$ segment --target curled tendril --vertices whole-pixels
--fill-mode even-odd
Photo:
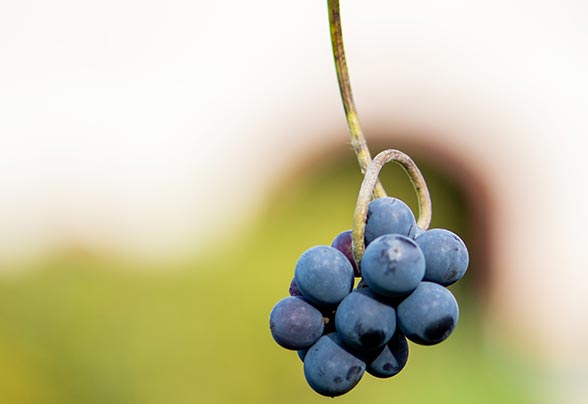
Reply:
[[[428,189],[424,177],[412,159],[406,154],[397,150],[389,149],[381,152],[372,160],[368,167],[360,189],[354,214],[352,230],[352,249],[354,258],[359,268],[361,259],[365,250],[365,229],[369,204],[374,194],[374,190],[378,181],[379,174],[384,165],[392,161],[400,165],[408,175],[417,194],[419,213],[417,225],[424,230],[428,229],[432,215],[432,206]]]
[[[393,161],[402,166],[409,176],[418,196],[419,212],[418,226],[425,230],[429,227],[432,211],[429,193],[426,183],[420,171],[412,159],[401,151],[389,149],[379,153],[372,161],[368,147],[361,128],[351,89],[344,48],[340,13],[339,0],[327,0],[328,4],[331,42],[342,102],[344,107],[352,145],[362,172],[365,176],[359,194],[353,221],[352,246],[353,255],[358,268],[365,249],[364,236],[369,202],[373,197],[378,198],[385,197],[386,193],[378,178],[380,170],[386,163]]]

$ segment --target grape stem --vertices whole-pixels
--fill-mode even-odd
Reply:
[[[379,172],[385,164],[391,161],[398,163],[406,172],[410,178],[418,197],[419,215],[417,225],[424,230],[428,229],[431,220],[432,210],[429,192],[423,176],[413,160],[406,154],[400,151],[391,149],[381,152],[372,160],[371,155],[360,125],[358,115],[353,98],[344,48],[340,12],[339,0],[328,0],[328,6],[331,42],[341,97],[345,112],[352,145],[362,172],[364,176],[354,214],[352,236],[352,250],[358,269],[365,249],[364,237],[369,203],[371,199],[385,197],[386,193],[379,179]]]
[[[350,135],[352,146],[357,158],[362,174],[365,175],[372,158],[367,143],[362,132],[352,93],[350,80],[346,60],[342,32],[340,13],[339,0],[328,0],[328,5],[330,29],[331,42],[341,98],[343,103]],[[386,197],[386,193],[378,178],[374,190],[374,198]]]
[[[400,165],[407,173],[417,194],[419,213],[417,225],[424,230],[427,230],[430,224],[432,215],[432,206],[428,189],[424,177],[412,159],[406,154],[397,150],[389,149],[383,151],[376,155],[369,165],[362,183],[360,189],[354,214],[352,230],[352,250],[354,258],[359,268],[361,259],[365,250],[365,229],[368,211],[368,206],[372,198],[378,179],[379,174],[384,165],[389,162],[393,161]]]

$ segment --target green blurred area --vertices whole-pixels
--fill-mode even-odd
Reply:
[[[21,404],[85,404],[282,403],[323,402],[327,399],[314,393],[306,384],[297,354],[280,348],[272,340],[268,325],[269,312],[276,302],[287,295],[296,260],[305,249],[317,244],[329,244],[336,234],[349,228],[361,178],[355,162],[346,155],[343,162],[334,160],[308,169],[284,181],[253,226],[218,241],[217,248],[191,260],[184,266],[145,272],[139,267],[114,260],[71,255],[55,257],[28,269],[24,275],[0,277],[0,403]],[[493,337],[482,330],[481,312],[469,277],[475,276],[476,268],[471,268],[464,281],[452,288],[460,302],[461,318],[453,335],[441,345],[426,348],[412,344],[407,368],[393,379],[381,380],[367,375],[351,393],[336,399],[341,403],[393,403],[528,403],[532,401],[524,381],[526,366],[506,349],[486,342]],[[434,200],[434,227],[445,227],[465,236],[466,243],[470,229],[464,219],[467,206],[454,184],[432,171],[424,170]],[[381,177],[386,188],[415,208],[416,201],[407,178],[398,167],[386,167]]]

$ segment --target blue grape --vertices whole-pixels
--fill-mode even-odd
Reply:
[[[355,276],[360,276],[360,272],[353,256],[352,249],[352,232],[350,229],[339,234],[333,241],[331,245],[332,247],[337,249],[343,253],[347,258],[353,267]]]
[[[424,281],[417,287],[415,291],[403,300],[397,307],[397,318],[399,327],[409,340],[422,345],[433,345],[442,342],[450,335],[457,323],[459,314],[458,304],[454,297],[449,290],[442,286],[432,282],[428,282]]]
[[[309,385],[319,394],[331,397],[339,396],[346,393],[356,386],[365,372],[366,366],[365,362],[360,359],[347,348],[339,337],[333,333],[321,337],[318,342],[309,349],[304,359],[304,374]]]
[[[381,378],[386,378],[391,377],[397,374],[403,369],[407,362],[409,353],[408,341],[398,328],[390,340],[381,350],[377,351],[377,355],[373,355],[371,360],[367,361],[367,372],[374,376]]]
[[[390,297],[396,297],[406,295],[413,291],[419,284],[425,274],[425,258],[419,246],[411,238],[396,234],[382,236],[373,241],[366,249],[361,262],[363,278],[370,289],[379,294]]]
[[[416,238],[416,242],[420,247],[425,257],[426,263],[426,268],[424,280],[431,281],[446,286],[452,284],[460,279],[466,272],[469,262],[469,258],[468,251],[463,241],[456,235],[449,230],[441,229],[433,229],[425,232]]]
[[[315,246],[304,252],[299,259],[296,265],[295,272],[295,278],[298,288],[304,297],[316,305],[331,307],[336,306],[345,296],[351,292],[354,280],[354,272],[350,263],[343,253],[336,249],[328,246]]]
[[[413,238],[416,230],[416,220],[410,208],[402,201],[398,199],[390,197],[385,197],[370,201],[368,208],[368,212],[365,230],[365,241],[367,245],[380,236],[388,234],[399,234]]]
[[[381,347],[389,341],[395,331],[396,325],[396,317],[394,308],[386,304],[376,295],[367,288],[361,288],[354,291],[344,298],[342,302],[338,306],[335,317],[335,323],[337,332],[344,342],[356,349],[363,351],[370,351]]]
[[[323,317],[321,312],[304,299],[300,297],[289,296],[279,301],[273,308],[270,315],[270,330],[273,338],[279,345],[287,349],[298,350],[308,348],[320,338],[324,329]]]

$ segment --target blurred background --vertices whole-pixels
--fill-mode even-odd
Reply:
[[[274,2],[263,0],[236,2],[107,0],[100,2],[63,0],[10,2],[0,1],[0,403],[18,404],[304,403],[325,401],[307,387],[297,355],[277,347],[269,334],[268,317],[273,304],[286,295],[298,255],[315,244],[329,244],[338,233],[350,227],[361,178],[349,141],[332,61],[325,1]],[[464,279],[451,288],[460,303],[460,321],[452,337],[437,347],[412,346],[407,368],[392,380],[365,379],[339,402],[478,403],[588,403],[588,321],[586,213],[588,75],[588,4],[579,0],[415,1],[342,1],[342,17],[352,84],[371,153],[387,148],[401,148],[417,161],[429,183],[434,208],[432,226],[448,228],[461,235],[469,247],[472,262]],[[416,207],[416,199],[402,170],[390,164],[380,176],[389,193]]]

